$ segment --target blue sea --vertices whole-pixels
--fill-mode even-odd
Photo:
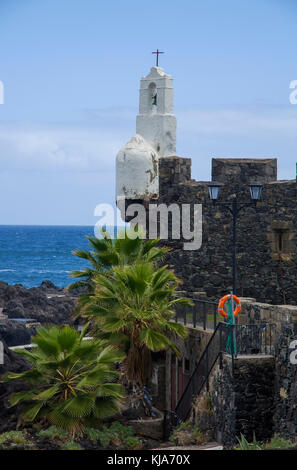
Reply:
[[[71,271],[83,268],[88,265],[87,261],[80,259],[72,254],[72,251],[76,249],[89,249],[90,245],[86,237],[88,235],[94,236],[94,227],[82,226],[0,226],[0,280],[4,281],[10,284],[21,284],[27,288],[39,286],[44,280],[49,280],[59,287],[65,287],[75,280],[69,276]]]

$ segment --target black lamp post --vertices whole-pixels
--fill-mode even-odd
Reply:
[[[237,197],[236,194],[232,201],[228,202],[219,202],[219,204],[223,205],[229,210],[232,215],[233,220],[232,241],[232,291],[236,296],[236,272],[237,268],[236,263],[236,239],[237,217],[242,208],[246,206],[250,206],[252,204],[256,205],[260,199],[262,191],[262,184],[257,181],[249,184],[250,189],[251,201],[238,204]],[[208,184],[210,200],[211,199],[215,205],[217,202],[220,190],[222,184],[217,182],[212,182]]]

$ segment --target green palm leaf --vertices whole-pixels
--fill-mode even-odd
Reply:
[[[171,343],[170,341],[165,334],[160,333],[151,329],[142,329],[141,333],[140,334],[140,340],[144,342],[149,349],[153,351],[159,351],[163,349],[167,349]]]
[[[27,391],[23,392],[23,391],[21,392],[17,392],[13,394],[10,398],[10,405],[13,406],[17,405],[20,402],[25,401],[29,401],[33,398],[35,397],[35,393]]]
[[[124,391],[121,385],[115,383],[118,377],[113,364],[123,358],[123,353],[118,351],[112,346],[106,346],[106,341],[100,340],[83,341],[84,336],[69,326],[62,327],[40,328],[35,339],[37,346],[29,356],[33,368],[21,373],[7,373],[3,381],[21,380],[28,384],[28,391],[15,393],[10,398],[11,406],[22,403],[28,405],[21,416],[23,420],[32,421],[46,419],[51,423],[75,433],[80,432],[89,421],[98,421],[98,417],[109,415],[118,411],[118,402],[124,395]]]
[[[89,394],[90,395],[83,395],[71,398],[65,404],[62,409],[62,412],[69,416],[73,418],[82,418],[91,414],[92,409],[94,408],[95,402],[95,397],[93,397]]]
[[[174,308],[179,299],[176,298],[175,290],[178,285],[178,280],[174,274],[167,266],[157,269],[154,263],[137,259],[130,265],[121,265],[115,266],[108,276],[98,275],[94,278],[95,290],[84,313],[85,318],[93,318],[96,322],[95,332],[102,338],[106,339],[116,345],[121,344],[127,352],[127,360],[124,362],[129,381],[146,381],[149,371],[148,362],[148,351],[157,351],[169,349],[178,354],[178,349],[168,337],[171,332],[180,337],[186,337],[186,328],[182,325],[173,325],[169,321],[174,314]],[[156,244],[150,243],[150,251],[154,248]]]
[[[28,406],[22,414],[22,419],[25,421],[33,421],[37,416],[43,405],[43,404],[44,403],[41,402]]]

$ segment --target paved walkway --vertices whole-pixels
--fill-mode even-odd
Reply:
[[[216,442],[211,442],[199,446],[197,445],[182,446],[162,447],[150,449],[153,450],[182,450],[180,451],[187,450],[223,450],[223,446],[220,444]]]

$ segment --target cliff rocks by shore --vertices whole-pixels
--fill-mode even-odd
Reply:
[[[8,397],[11,393],[22,390],[25,385],[14,383],[1,383],[1,376],[8,371],[20,372],[28,368],[29,364],[24,357],[17,354],[10,350],[8,346],[14,346],[27,344],[31,344],[31,337],[35,335],[36,331],[36,326],[23,322],[13,321],[12,319],[33,319],[42,325],[49,324],[74,324],[73,315],[76,301],[76,297],[65,289],[61,289],[55,286],[49,281],[45,281],[38,287],[27,289],[20,285],[8,285],[7,283],[0,281],[0,307],[3,315],[8,317],[0,319],[0,340],[3,344],[4,350],[4,364],[0,364],[0,431],[3,432],[16,426],[18,412],[16,406],[11,409],[7,409],[7,403]]]
[[[61,289],[55,286],[49,281],[45,281],[38,287],[27,289],[20,285],[8,285],[7,283],[0,281],[0,308],[7,319],[0,319],[0,337],[6,342],[8,346],[14,346],[30,343],[30,337],[35,334],[35,328],[29,326],[22,322],[13,321],[10,319],[33,319],[41,324],[73,324],[73,314],[75,307],[76,297],[66,289]]]

